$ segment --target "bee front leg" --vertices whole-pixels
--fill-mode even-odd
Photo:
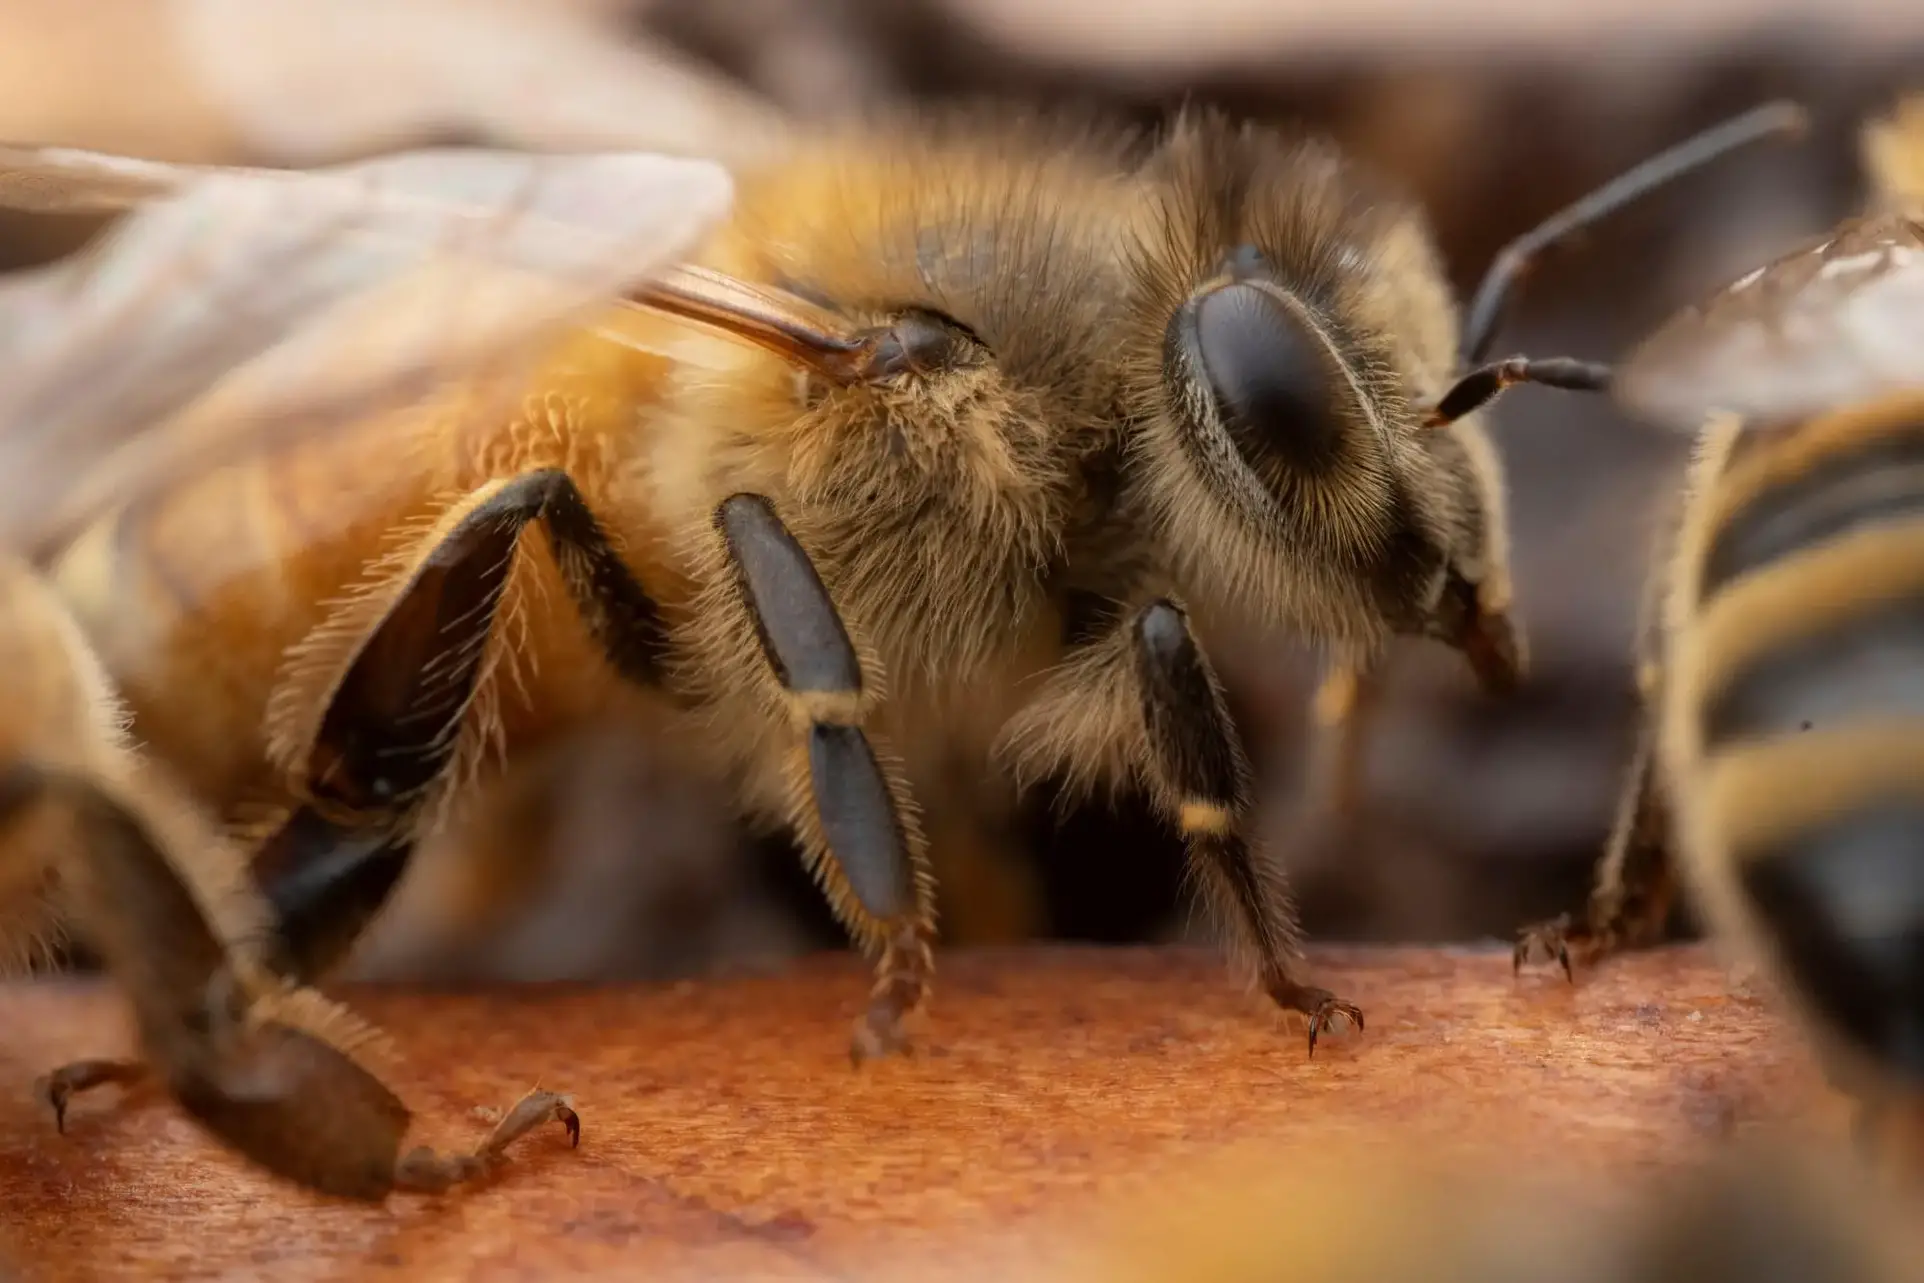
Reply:
[[[1644,582],[1634,654],[1636,689],[1640,710],[1638,736],[1605,850],[1598,861],[1586,902],[1579,914],[1566,913],[1520,930],[1513,954],[1513,972],[1538,959],[1556,959],[1568,980],[1574,981],[1574,963],[1588,966],[1619,950],[1656,943],[1661,937],[1677,897],[1679,883],[1674,859],[1672,821],[1657,755],[1658,719],[1663,686],[1661,618],[1667,577],[1652,573]],[[1668,565],[1668,555],[1652,558],[1657,565]],[[1663,540],[1666,544],[1677,537],[1674,527]]]
[[[1513,952],[1513,971],[1540,959],[1556,959],[1568,979],[1574,980],[1573,963],[1586,966],[1622,949],[1642,947],[1660,939],[1677,896],[1677,878],[1672,856],[1669,816],[1656,759],[1654,721],[1646,718],[1633,762],[1627,774],[1613,831],[1595,872],[1592,889],[1582,911],[1523,928]]]
[[[1357,1006],[1302,981],[1298,928],[1280,871],[1264,864],[1242,834],[1249,810],[1249,767],[1219,686],[1178,605],[1162,598],[1137,611],[1129,625],[1142,712],[1149,778],[1158,803],[1185,834],[1193,867],[1254,952],[1259,981],[1276,1005],[1306,1017],[1311,1055],[1321,1034],[1364,1028],[1363,1013]]]
[[[860,1060],[908,1049],[902,1022],[924,1005],[932,980],[933,889],[916,836],[906,821],[906,787],[884,768],[863,728],[863,678],[855,648],[811,560],[764,497],[741,493],[719,504],[713,516],[742,606],[749,613],[765,660],[806,740],[808,786],[795,803],[795,827],[826,886],[831,903],[858,942],[879,956],[870,1006],[857,1025],[851,1055]]]

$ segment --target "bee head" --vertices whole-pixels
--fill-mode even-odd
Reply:
[[[1397,634],[1439,638],[1463,651],[1487,687],[1513,683],[1522,663],[1522,640],[1508,619],[1507,547],[1500,466],[1473,420],[1436,432],[1422,427],[1419,402],[1446,384],[1455,360],[1455,307],[1426,229],[1414,208],[1353,167],[1327,142],[1243,126],[1206,114],[1184,118],[1145,167],[1145,210],[1137,228],[1127,388],[1135,431],[1136,481],[1185,589],[1258,624],[1293,628],[1315,641],[1371,650]]]

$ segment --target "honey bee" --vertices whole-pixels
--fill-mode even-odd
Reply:
[[[1567,962],[1573,943],[1592,956],[1653,935],[1677,879],[1715,932],[1778,980],[1815,1034],[1839,1083],[1864,1100],[1867,1125],[1895,1109],[1892,1132],[1915,1128],[1919,1005],[1914,946],[1923,919],[1917,887],[1924,730],[1920,729],[1913,601],[1924,586],[1924,532],[1917,528],[1916,456],[1924,444],[1924,363],[1914,342],[1924,309],[1924,103],[1914,98],[1863,135],[1876,193],[1871,211],[1746,277],[1661,328],[1631,355],[1619,383],[1624,402],[1650,420],[1700,432],[1663,575],[1647,674],[1649,722],[1624,803],[1631,837],[1609,853],[1582,926],[1561,921],[1523,933],[1517,962],[1547,951]]]
[[[420,288],[423,271],[463,259],[471,326],[456,335],[471,357],[525,339],[529,331],[642,281],[723,215],[733,188],[718,165],[635,154],[548,159],[494,152],[412,153],[310,174],[171,171],[86,154],[14,151],[7,156],[12,200],[61,207],[120,199],[130,182],[179,191],[134,213],[89,255],[0,286],[0,308],[21,324],[0,356],[0,456],[10,544],[29,548],[94,507],[133,504],[210,466],[305,442],[362,403],[423,379],[462,344],[410,345],[394,325],[378,358],[340,366],[324,389],[288,376],[324,353],[369,357],[357,310],[403,279]],[[381,1078],[385,1040],[286,966],[282,927],[248,875],[248,854],[134,736],[116,684],[63,596],[25,555],[0,553],[0,668],[7,686],[0,726],[0,961],[11,971],[71,932],[96,949],[133,1009],[142,1060],[67,1064],[38,1084],[60,1122],[73,1091],[156,1076],[185,1111],[222,1142],[271,1171],[325,1193],[375,1199],[395,1188],[437,1190],[491,1171],[510,1142],[551,1118],[578,1140],[579,1121],[565,1095],[530,1091],[470,1153],[401,1152],[412,1114]],[[519,313],[504,329],[503,301],[480,288],[486,269],[538,274],[503,284]],[[246,305],[243,325],[225,310]]]
[[[1903,1206],[1838,1154],[1777,1138],[1749,1142],[1640,1182],[1626,1194],[1582,1181],[1546,1183],[1441,1153],[1308,1155],[1249,1149],[1213,1160],[1160,1185],[1154,1203],[1127,1207],[1090,1237],[1104,1240],[1047,1276],[1097,1283],[1300,1283],[1535,1280],[1553,1276],[1579,1283],[1646,1283],[1653,1280],[1757,1281],[1811,1279],[1880,1283],[1916,1279],[1914,1230]]]
[[[482,783],[591,716],[655,717],[736,790],[747,811],[792,829],[851,935],[877,959],[875,986],[850,1050],[859,1059],[904,1048],[933,976],[934,895],[910,775],[960,742],[1023,768],[1056,761],[1082,781],[1146,783],[1228,906],[1268,996],[1318,1034],[1363,1022],[1358,1007],[1306,982],[1281,881],[1241,836],[1248,768],[1189,615],[1239,617],[1366,650],[1396,631],[1443,638],[1500,686],[1522,662],[1508,614],[1497,470],[1480,437],[1441,432],[1515,381],[1594,386],[1584,362],[1498,361],[1453,380],[1454,312],[1417,212],[1350,169],[1330,148],[1198,114],[1144,152],[1122,133],[1025,119],[889,122],[801,138],[780,160],[737,172],[733,217],[683,265],[638,289],[636,300],[557,337],[502,410],[499,379],[443,382],[415,403],[338,426],[253,463],[175,478],[39,544],[45,570],[127,704],[142,747],[242,838],[272,926],[262,965],[292,985],[311,983],[345,956],[398,883],[423,837],[455,826]],[[1592,201],[1568,231],[1651,185],[1648,166]],[[1739,142],[1782,128],[1781,114],[1744,123]],[[1513,255],[1494,274],[1501,288],[1526,262]]]

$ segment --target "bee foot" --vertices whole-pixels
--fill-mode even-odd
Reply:
[[[477,1152],[492,1157],[497,1156],[512,1142],[543,1123],[550,1121],[561,1123],[568,1134],[571,1148],[578,1148],[580,1137],[580,1120],[572,1105],[572,1099],[565,1095],[538,1089],[528,1093],[498,1122],[488,1138]]]
[[[910,1040],[903,1027],[908,1018],[923,1008],[930,990],[935,961],[926,934],[917,921],[903,921],[889,936],[877,968],[876,979],[865,1015],[857,1023],[850,1049],[851,1062],[858,1067],[865,1061],[912,1051]]]
[[[132,1086],[147,1078],[147,1068],[142,1062],[113,1060],[87,1060],[67,1064],[36,1080],[33,1087],[36,1100],[53,1113],[56,1130],[64,1135],[67,1107],[73,1095],[104,1085]]]
[[[579,1147],[580,1120],[568,1096],[537,1089],[526,1094],[501,1120],[486,1139],[469,1154],[442,1156],[423,1146],[405,1155],[396,1166],[394,1184],[400,1188],[432,1193],[487,1176],[506,1160],[505,1149],[516,1140],[547,1121],[561,1122],[568,1135],[571,1147]]]
[[[1585,936],[1573,928],[1570,915],[1564,914],[1552,920],[1527,927],[1519,931],[1517,942],[1513,950],[1513,974],[1520,974],[1522,967],[1542,961],[1556,960],[1567,980],[1574,983],[1571,949],[1573,942],[1581,950]]]
[[[856,1023],[850,1047],[851,1063],[857,1067],[870,1060],[896,1055],[913,1055],[913,1044],[904,1029],[902,1013],[892,1010],[888,1005],[878,1002]]]
[[[1285,983],[1270,986],[1271,997],[1283,1010],[1302,1014],[1307,1020],[1308,1054],[1313,1057],[1320,1037],[1325,1034],[1339,1036],[1353,1030],[1359,1033],[1365,1029],[1364,1013],[1355,1004],[1339,998],[1327,990]]]

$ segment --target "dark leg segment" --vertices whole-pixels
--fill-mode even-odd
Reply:
[[[1567,390],[1596,392],[1607,391],[1611,385],[1612,371],[1610,366],[1571,358],[1540,358],[1512,357],[1480,367],[1461,376],[1444,394],[1425,418],[1425,426],[1437,429],[1466,416],[1493,400],[1505,389],[1522,383],[1533,383]]]
[[[296,983],[312,984],[344,955],[380,910],[405,871],[414,846],[411,837],[385,837],[360,827],[334,823],[308,805],[298,809],[256,854],[256,870],[271,908],[275,937],[264,952],[272,969]]]
[[[658,685],[668,642],[658,609],[618,556],[572,481],[558,470],[526,474],[483,495],[426,558],[356,656],[336,690],[308,759],[307,786],[313,802],[297,810],[257,853],[254,870],[276,911],[280,937],[274,955],[291,978],[315,978],[346,953],[398,885],[412,853],[411,825],[417,810],[453,759],[520,540],[530,521],[542,523],[572,598],[615,669],[634,682]]]
[[[1131,626],[1151,772],[1163,805],[1172,811],[1187,840],[1193,864],[1228,904],[1243,935],[1256,951],[1259,980],[1278,1006],[1307,1016],[1309,1049],[1312,1056],[1320,1034],[1364,1025],[1362,1010],[1325,990],[1304,985],[1298,978],[1298,930],[1282,887],[1261,869],[1241,832],[1249,806],[1249,770],[1222,695],[1182,611],[1168,600],[1156,600],[1137,614]]]
[[[1677,878],[1672,859],[1668,811],[1656,763],[1654,724],[1646,719],[1608,847],[1599,863],[1590,896],[1579,919],[1570,914],[1522,930],[1514,950],[1513,970],[1536,959],[1554,958],[1573,981],[1573,961],[1587,966],[1619,950],[1654,944],[1661,938],[1677,895]]]
[[[932,976],[932,909],[894,796],[862,726],[862,674],[853,644],[814,565],[764,497],[739,493],[717,507],[714,521],[768,666],[808,729],[808,757],[813,799],[826,849],[825,875],[837,911],[858,935],[879,938],[882,948],[871,1005],[857,1029],[853,1052],[858,1059],[906,1048],[900,1023],[925,1000]]]

